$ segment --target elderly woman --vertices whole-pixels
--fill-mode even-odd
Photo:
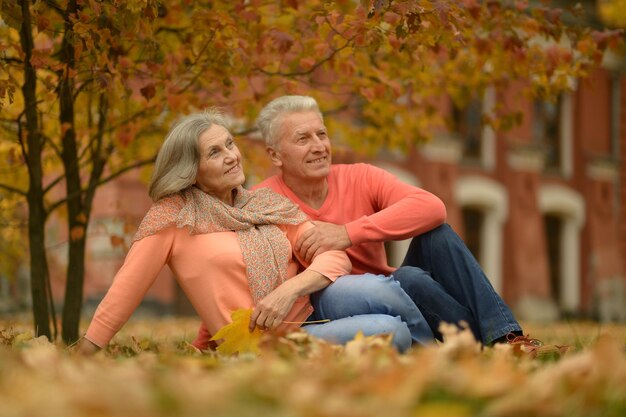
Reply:
[[[334,317],[329,323],[305,324],[314,311],[308,295],[330,285],[334,280],[350,271],[351,265],[344,251],[330,251],[317,255],[309,265],[296,258],[292,248],[302,233],[313,226],[299,209],[287,199],[267,189],[248,191],[241,187],[245,180],[241,155],[222,115],[215,110],[185,117],[171,129],[157,157],[149,192],[154,203],[141,223],[131,248],[111,287],[96,311],[79,348],[84,353],[89,353],[105,346],[130,317],[164,265],[168,265],[209,332],[213,334],[230,322],[231,311],[242,308],[254,308],[250,328],[289,330],[303,323],[302,328],[313,335],[333,342],[344,343],[361,331],[367,335],[392,333],[394,346],[401,352],[411,346],[411,336],[406,324],[400,318],[387,314],[366,314],[340,318]]]

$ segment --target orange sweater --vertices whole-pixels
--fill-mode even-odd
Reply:
[[[310,207],[300,200],[284,182],[280,175],[273,176],[258,184],[253,189],[265,187],[285,196],[298,205],[311,219],[338,224],[345,225],[353,246],[346,250],[352,263],[352,273],[357,274],[370,273],[388,275],[395,269],[388,265],[384,247],[384,241],[406,239],[431,230],[443,223],[446,218],[445,205],[438,197],[422,189],[403,183],[394,176],[379,168],[366,164],[360,163],[347,165],[332,165],[328,178],[328,194],[323,205],[317,210]]]
[[[103,348],[129,318],[138,305],[164,265],[169,265],[181,287],[205,325],[212,334],[231,321],[230,315],[233,310],[241,308],[252,308],[254,304],[248,285],[245,266],[235,232],[224,232],[190,235],[186,228],[180,229],[171,227],[134,243],[129,252],[111,287],[97,309],[85,335],[86,339]],[[320,273],[332,281],[350,271],[350,262],[343,251],[330,251],[316,257],[307,269]],[[306,320],[313,310],[307,296],[298,299],[284,321],[302,322]],[[313,226],[309,221],[296,226],[280,225],[292,247],[302,232]],[[292,278],[297,274],[300,266],[293,257],[288,266],[288,277]]]

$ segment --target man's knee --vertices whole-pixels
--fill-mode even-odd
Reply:
[[[422,288],[426,288],[434,282],[432,278],[429,273],[420,268],[411,266],[404,266],[397,269],[392,275],[393,278],[400,283],[400,285],[404,288],[405,284]]]
[[[461,238],[458,235],[450,225],[445,223],[424,234],[428,234],[432,240],[433,239],[435,243],[443,241],[456,240]]]
[[[438,296],[441,291],[441,285],[434,280],[429,273],[417,267],[404,266],[393,272],[393,278],[398,281],[403,291],[407,293],[412,300],[417,304],[428,297]]]

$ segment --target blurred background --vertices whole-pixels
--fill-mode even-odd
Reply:
[[[549,96],[526,94],[528,82],[513,79],[504,89],[487,86],[466,94],[463,100],[440,95],[428,103],[441,122],[431,129],[429,140],[416,140],[403,149],[378,143],[374,150],[362,151],[354,142],[335,146],[334,163],[368,162],[385,169],[406,182],[433,192],[446,203],[449,223],[461,234],[495,287],[522,320],[542,323],[567,318],[579,318],[626,322],[626,63],[623,53],[605,51],[598,66],[591,69],[585,78],[569,78],[568,88]],[[107,290],[122,263],[133,234],[150,204],[146,183],[150,170],[149,160],[123,172],[97,188],[84,232],[85,258],[82,316],[90,316]],[[4,197],[0,199],[2,205],[5,230],[0,258],[5,265],[0,281],[0,314],[10,314],[32,310],[31,281],[26,234],[27,226],[26,209]],[[62,310],[66,291],[69,247],[75,229],[69,229],[63,213],[47,218],[45,239],[49,269],[49,300],[53,309]],[[194,314],[169,270],[165,269],[146,297],[137,314],[164,315],[187,315]],[[251,109],[245,119],[235,105],[236,120],[243,121],[237,133],[242,141],[248,163],[248,186],[273,173],[264,156],[264,149],[250,123],[259,108]],[[624,2],[585,1],[581,8],[584,20],[591,29],[626,27]],[[347,132],[335,126],[335,119],[363,123],[353,114],[338,114],[336,106],[320,100],[332,138],[343,138]],[[517,120],[508,129],[494,129],[485,116],[504,106]],[[390,242],[387,246],[390,264],[399,265],[409,242]],[[262,106],[271,97],[294,88],[267,90],[258,101]],[[143,84],[134,89],[149,103],[154,93]],[[153,151],[162,140],[163,124],[151,143]],[[2,172],[5,180],[19,182],[7,170]],[[139,127],[131,126],[129,134],[136,134]],[[566,7],[571,2],[552,2]],[[140,160],[138,151],[131,157]],[[125,139],[123,130],[117,139]],[[305,93],[316,90],[294,90]]]

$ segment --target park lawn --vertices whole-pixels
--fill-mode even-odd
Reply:
[[[509,348],[480,349],[468,333],[447,329],[447,343],[417,349],[400,356],[381,338],[360,338],[343,347],[328,345],[298,333],[264,341],[261,356],[247,354],[231,357],[211,353],[201,354],[189,346],[199,323],[194,319],[133,319],[118,335],[108,349],[90,358],[78,357],[61,346],[33,336],[27,319],[0,319],[0,404],[2,417],[25,416],[252,416],[453,416],[626,416],[626,327],[592,322],[576,322],[542,325],[527,323],[524,327],[527,332],[549,344],[570,345],[569,352],[563,356],[548,354],[532,359]]]

